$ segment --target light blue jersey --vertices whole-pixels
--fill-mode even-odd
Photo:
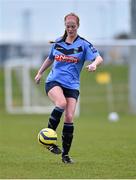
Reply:
[[[77,37],[72,44],[69,44],[60,38],[52,45],[51,50],[49,54],[49,58],[51,61],[55,61],[53,62],[53,66],[46,80],[46,83],[53,81],[57,81],[58,82],[64,87],[71,89],[75,89],[79,90],[80,86],[80,73],[84,64],[84,63],[86,60],[90,61],[94,61],[97,56],[99,56],[99,55],[98,51],[94,48],[92,44],[87,41],[79,36],[77,36]]]

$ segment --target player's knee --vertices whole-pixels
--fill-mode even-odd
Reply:
[[[58,100],[60,101],[56,102],[56,106],[57,106],[64,109],[66,108],[66,100]]]
[[[65,121],[66,123],[70,123],[73,122],[73,114],[71,113],[66,113],[65,116]]]

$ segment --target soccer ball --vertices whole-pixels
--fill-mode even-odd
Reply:
[[[58,143],[57,142],[57,134],[53,129],[49,128],[45,128],[41,130],[38,134],[38,139],[39,143],[45,145],[50,145]]]

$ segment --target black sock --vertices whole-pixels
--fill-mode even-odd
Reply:
[[[48,128],[50,128],[54,130],[56,130],[56,128],[57,128],[60,121],[60,119],[64,111],[64,109],[57,107],[55,107],[52,112],[49,119],[48,124]]]
[[[70,149],[72,143],[73,135],[74,128],[73,123],[64,123],[62,134],[62,156],[67,155],[69,153]]]

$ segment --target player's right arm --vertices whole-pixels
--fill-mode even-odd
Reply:
[[[53,62],[53,61],[50,60],[49,57],[47,57],[38,71],[38,72],[35,77],[35,81],[38,85],[40,82],[40,80],[44,71],[49,67],[50,67]]]

